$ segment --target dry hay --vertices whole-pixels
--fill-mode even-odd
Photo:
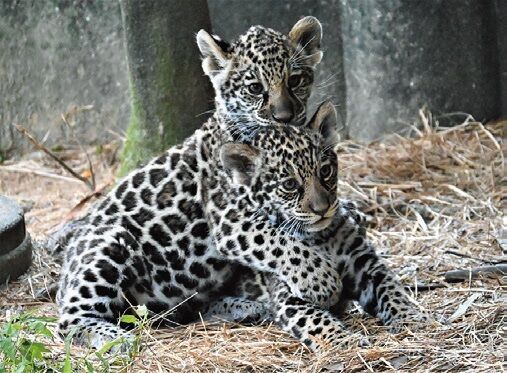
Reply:
[[[170,330],[143,330],[144,349],[128,369],[134,371],[319,371],[325,368],[330,371],[379,371],[386,370],[503,372],[505,318],[505,278],[473,279],[455,285],[443,282],[441,273],[453,269],[465,269],[506,260],[499,243],[502,227],[502,203],[506,196],[501,184],[504,180],[503,129],[507,122],[500,122],[486,126],[469,120],[457,127],[436,130],[429,116],[421,115],[423,126],[415,138],[407,139],[394,136],[387,142],[363,146],[349,142],[340,144],[340,193],[360,202],[372,215],[370,237],[389,264],[396,270],[407,285],[431,283],[441,287],[427,291],[415,291],[414,295],[424,307],[445,317],[450,323],[417,331],[406,330],[398,335],[391,335],[372,318],[355,309],[346,321],[352,328],[368,334],[373,343],[372,347],[335,350],[320,356],[314,355],[273,325],[250,327],[227,323],[198,323]],[[0,169],[0,192],[22,201],[31,200],[35,203],[27,214],[28,229],[40,238],[65,217],[72,206],[88,192],[84,186],[66,180],[7,172]],[[6,317],[5,310],[36,306],[46,314],[55,313],[54,305],[36,303],[32,297],[33,289],[41,286],[56,273],[56,268],[43,249],[35,252],[35,263],[30,273],[7,287],[0,295],[0,321]],[[109,180],[114,171],[100,155],[92,158],[99,167],[99,184]],[[55,357],[63,355],[63,344],[53,340],[51,349]],[[74,160],[77,168],[86,164],[82,156]],[[52,174],[61,173],[45,164],[43,169]],[[85,353],[76,347],[75,356]],[[7,167],[21,167],[18,161]]]

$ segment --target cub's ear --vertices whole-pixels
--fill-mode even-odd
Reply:
[[[234,182],[238,184],[249,185],[252,178],[258,169],[261,162],[259,150],[247,144],[227,143],[221,147],[220,156],[221,161],[225,169],[232,175]]]
[[[217,74],[226,66],[229,59],[227,54],[229,47],[229,45],[218,37],[210,34],[202,29],[196,34],[196,41],[203,58],[202,67],[205,74],[211,77]]]
[[[302,56],[306,56],[305,62],[309,65],[316,66],[321,61],[323,52],[320,49],[320,45],[322,37],[322,27],[317,18],[311,16],[307,16],[298,21],[293,27],[289,33],[289,38],[296,47],[297,52],[303,50]]]
[[[337,113],[333,105],[330,101],[326,101],[320,105],[317,110],[313,117],[309,123],[309,127],[314,130],[319,132],[322,136],[324,140],[323,147],[333,146],[341,140],[338,133],[338,118]]]

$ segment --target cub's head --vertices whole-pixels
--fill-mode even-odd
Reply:
[[[273,126],[261,129],[249,144],[228,143],[222,146],[221,153],[222,164],[232,178],[234,184],[246,186],[252,200],[256,202],[261,210],[291,232],[314,232],[322,230],[329,226],[338,207],[337,186],[337,155],[333,147],[339,139],[336,130],[337,116],[333,105],[328,102],[321,105],[309,124],[308,128]]]
[[[253,26],[244,34],[231,44],[225,42],[201,29],[197,35],[197,43],[203,57],[202,66],[205,73],[210,79],[215,89],[217,112],[239,132],[246,131],[260,125],[264,126],[276,124],[303,125],[306,118],[306,104],[309,97],[314,77],[314,69],[323,56],[320,47],[322,32],[321,23],[314,17],[305,17],[296,23],[287,36],[271,29],[260,26]]]

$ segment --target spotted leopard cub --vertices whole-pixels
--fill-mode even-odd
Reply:
[[[287,233],[292,241],[326,255],[331,258],[340,277],[342,288],[338,302],[327,309],[297,297],[283,281],[267,272],[253,271],[249,268],[243,268],[229,295],[211,304],[204,315],[209,318],[216,317],[227,320],[256,322],[262,320],[272,320],[313,349],[319,349],[323,343],[336,345],[346,341],[343,331],[344,327],[339,320],[350,301],[356,301],[370,314],[376,317],[393,332],[398,332],[404,327],[421,327],[435,320],[414,301],[396,276],[378,256],[372,244],[366,237],[366,225],[364,216],[353,202],[343,199],[336,199],[334,213],[320,225],[308,224],[307,216],[300,214],[285,216],[279,211],[269,219],[277,225],[279,230]],[[332,166],[323,165],[320,169],[320,174],[328,184],[320,193],[326,194],[331,190],[335,191],[337,183],[336,158],[328,153],[327,158]],[[336,123],[336,114],[330,103],[323,103],[310,123]],[[299,180],[295,179],[287,187],[293,190],[295,200],[305,198],[305,190]],[[308,263],[301,263],[299,276],[305,276],[308,267]],[[336,129],[336,124],[328,127]]]

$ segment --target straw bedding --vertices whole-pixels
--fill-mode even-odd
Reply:
[[[134,371],[261,371],[381,371],[386,370],[503,372],[505,340],[506,277],[497,276],[470,278],[458,283],[444,282],[442,274],[451,270],[473,268],[506,261],[502,245],[502,205],[505,200],[504,178],[503,131],[507,122],[498,122],[485,126],[469,119],[459,126],[437,129],[429,114],[421,113],[421,123],[415,137],[410,139],[393,136],[385,142],[364,146],[350,142],[340,143],[340,193],[359,202],[371,217],[369,235],[388,263],[411,289],[422,306],[444,317],[449,323],[415,331],[408,330],[393,336],[374,320],[356,308],[345,321],[351,328],[365,332],[374,344],[366,349],[331,350],[320,357],[308,351],[274,325],[246,326],[227,323],[198,323],[173,329],[142,331],[143,349],[131,362],[128,369]],[[62,172],[43,156],[7,162],[0,169],[0,192],[19,200],[27,209],[28,229],[36,239],[42,239],[49,230],[62,221],[87,192],[83,185],[71,179],[57,178]],[[55,305],[34,300],[35,289],[45,286],[58,273],[58,267],[42,247],[35,250],[34,265],[28,274],[0,290],[0,322],[21,309],[31,308],[42,314],[55,314]],[[115,167],[110,161],[115,146],[92,156],[99,185],[112,183]],[[69,150],[64,154],[75,169],[86,173],[86,160],[78,150]],[[48,343],[54,358],[63,358],[63,343],[54,339]],[[73,355],[77,362],[87,351],[76,348]],[[29,171],[39,170],[38,176]]]

